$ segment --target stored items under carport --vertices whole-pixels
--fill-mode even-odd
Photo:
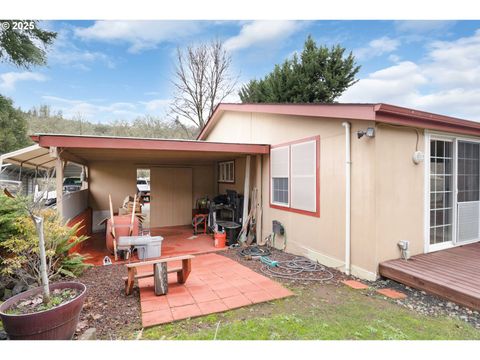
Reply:
[[[163,237],[161,236],[121,236],[118,240],[117,245],[118,249],[136,249],[139,259],[142,260],[157,258],[161,256],[161,248]]]

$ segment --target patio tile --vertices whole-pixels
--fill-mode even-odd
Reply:
[[[203,314],[199,307],[195,304],[190,304],[192,305],[188,305],[176,307],[171,308],[171,310],[174,320],[178,320],[193,317],[198,316]]]
[[[171,311],[168,307],[168,309],[164,309],[145,313],[142,314],[142,326],[147,327],[164,323],[172,322],[174,319]]]
[[[222,299],[222,300],[229,309],[239,308],[244,306],[251,305],[252,303],[248,298],[241,294],[242,295],[238,295]]]
[[[192,261],[192,272],[186,284],[177,284],[176,274],[170,274],[169,279],[169,293],[165,296],[156,296],[154,292],[153,281],[144,281],[140,289],[142,320],[144,326],[150,326],[201,315],[223,311],[262,302],[293,295],[293,293],[275,281],[256,273],[228,258],[213,254],[196,256]],[[220,269],[226,269],[223,274]]]
[[[237,279],[232,279],[230,282],[230,284],[234,286],[240,290],[243,288],[252,284],[251,282],[243,278],[235,278]]]
[[[195,302],[194,298],[189,294],[167,294],[166,296],[170,307],[175,307],[187,305],[192,304],[196,303]]]
[[[236,288],[232,286],[225,286],[222,288],[214,289],[214,292],[219,296],[217,297],[223,298],[230,297],[234,296],[241,295],[241,292]]]
[[[156,298],[153,298],[149,301],[141,301],[141,309],[142,313],[150,312],[159,310],[170,309],[170,307],[166,296],[156,296]]]
[[[226,311],[229,309],[222,300],[214,300],[212,301],[202,302],[197,304],[200,309],[204,315],[220,312]]]
[[[177,295],[178,294],[189,294],[189,292],[185,286],[177,284],[174,284],[170,285],[169,283],[168,294],[169,295],[173,295],[173,294]]]
[[[263,302],[272,300],[273,298],[274,297],[264,290],[260,290],[258,291],[247,292],[243,294],[246,298],[247,298],[253,303]]]
[[[368,289],[369,287],[369,286],[358,281],[354,280],[345,280],[341,282],[348,286],[354,289]]]
[[[378,289],[377,292],[389,298],[394,299],[403,299],[407,297],[407,295],[401,292],[397,291],[393,289],[387,288],[383,288],[385,289]]]
[[[208,289],[202,289],[201,291],[197,291],[191,292],[191,294],[194,299],[197,303],[206,302],[214,300],[219,300],[219,296],[213,291]]]

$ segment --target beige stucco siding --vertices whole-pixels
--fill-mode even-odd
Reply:
[[[377,262],[400,257],[400,253],[396,243],[401,240],[409,240],[411,255],[423,253],[424,249],[424,178],[425,164],[428,164],[428,160],[416,165],[411,160],[416,147],[417,135],[414,128],[400,128],[379,124],[377,128],[376,145],[377,149],[375,156],[377,185],[376,190],[376,214]],[[424,137],[423,130],[419,130],[419,140],[418,149],[424,151]]]
[[[278,144],[313,136],[320,135],[320,218],[272,208],[270,207],[269,156],[264,156],[262,169],[263,215],[262,237],[271,233],[272,220],[278,220],[286,227],[288,251],[314,258],[330,266],[340,267],[344,265],[345,213],[345,131],[341,120],[251,113],[226,112],[208,136],[207,141]],[[352,177],[357,176],[352,186],[352,253],[352,262],[357,272],[371,278],[376,271],[375,256],[375,227],[374,223],[375,209],[375,165],[372,160],[375,152],[375,142],[369,139],[357,140],[352,134]],[[353,134],[358,130],[370,126],[374,126],[373,122],[351,121]],[[282,245],[282,239],[277,239],[277,245]]]

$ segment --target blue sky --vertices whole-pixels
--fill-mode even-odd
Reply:
[[[480,121],[480,21],[233,21],[54,21],[42,22],[42,26],[58,32],[58,38],[49,52],[48,66],[23,70],[7,64],[0,64],[0,93],[13,99],[16,105],[25,110],[43,104],[49,104],[54,110],[62,110],[66,117],[80,116],[95,122],[106,122],[116,119],[131,119],[146,114],[164,116],[172,96],[171,80],[175,61],[175,48],[217,38],[223,40],[233,59],[233,73],[239,75],[240,83],[265,75],[278,63],[300,50],[307,35],[311,34],[318,43],[330,46],[337,43],[353,52],[362,68],[358,75],[359,81],[342,96],[341,102],[385,102]],[[235,94],[228,101],[239,101]]]

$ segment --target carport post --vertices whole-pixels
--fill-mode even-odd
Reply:
[[[64,165],[59,153],[56,148],[53,152],[56,155],[55,164],[56,190],[56,198],[57,210],[62,218],[63,216],[63,187],[64,169]]]
[[[244,188],[244,198],[243,211],[242,222],[243,228],[246,228],[246,226],[248,218],[248,212],[249,214],[248,207],[249,202],[250,184],[250,168],[251,160],[250,162],[251,156],[247,154],[246,159],[245,171]]]
[[[256,155],[256,183],[257,193],[256,200],[257,204],[253,204],[256,206],[256,234],[257,244],[262,242],[262,237],[262,155]]]

